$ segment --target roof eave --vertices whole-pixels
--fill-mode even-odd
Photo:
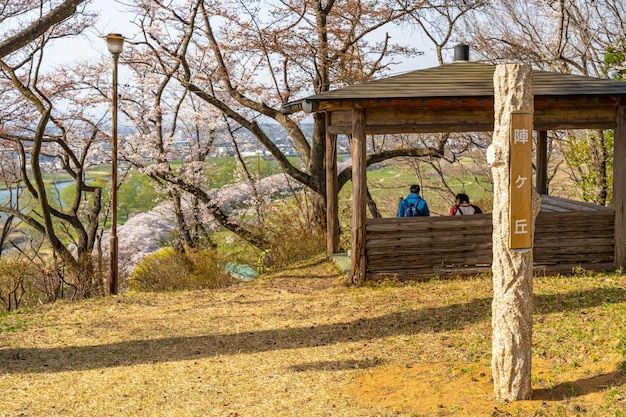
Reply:
[[[290,115],[295,113],[299,111],[302,111],[308,114],[316,112],[319,110],[319,101],[312,99],[303,99],[288,103],[282,106],[280,110],[282,114],[286,115]]]

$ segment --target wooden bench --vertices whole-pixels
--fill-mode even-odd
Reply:
[[[492,253],[492,217],[490,213],[470,216],[366,219],[366,243],[365,247],[367,278],[372,279],[391,277],[403,280],[410,279],[427,279],[437,276],[470,275],[491,271]],[[536,220],[534,243],[534,268],[539,273],[567,272],[579,267],[590,270],[615,269],[614,258],[614,209],[550,196],[542,196],[542,208]]]

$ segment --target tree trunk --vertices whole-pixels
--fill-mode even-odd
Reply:
[[[372,196],[369,190],[369,188],[366,188],[367,202],[368,211],[369,211],[373,218],[380,218],[382,217]]]
[[[606,147],[603,130],[596,130],[595,134],[591,134],[588,138],[589,150],[591,158],[591,162],[595,173],[594,203],[605,206],[608,194],[607,187],[607,156]]]

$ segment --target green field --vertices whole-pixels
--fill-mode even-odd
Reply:
[[[450,175],[442,179],[429,170],[427,164],[422,164],[421,169],[426,175],[416,175],[416,171],[410,167],[399,164],[386,164],[372,167],[367,172],[367,183],[373,199],[383,217],[396,217],[399,197],[406,197],[411,184],[419,184],[422,189],[421,195],[428,203],[432,215],[447,215],[450,206],[454,204],[454,194],[464,192],[469,195],[473,203],[477,204],[486,212],[490,212],[493,198],[491,191],[491,179],[477,173],[472,175],[456,170]],[[348,207],[351,203],[351,183],[347,183],[341,191],[339,198],[342,205]]]

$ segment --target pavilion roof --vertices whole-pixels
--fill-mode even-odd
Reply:
[[[405,100],[439,98],[456,99],[470,97],[481,98],[494,96],[493,77],[496,65],[467,62],[456,62],[435,67],[413,71],[349,86],[310,96],[295,102],[289,103],[282,108],[287,113],[302,110],[303,103],[373,100]],[[620,99],[626,96],[626,82],[615,80],[535,70],[533,74],[533,92],[536,97],[571,97],[586,98],[614,96]]]

